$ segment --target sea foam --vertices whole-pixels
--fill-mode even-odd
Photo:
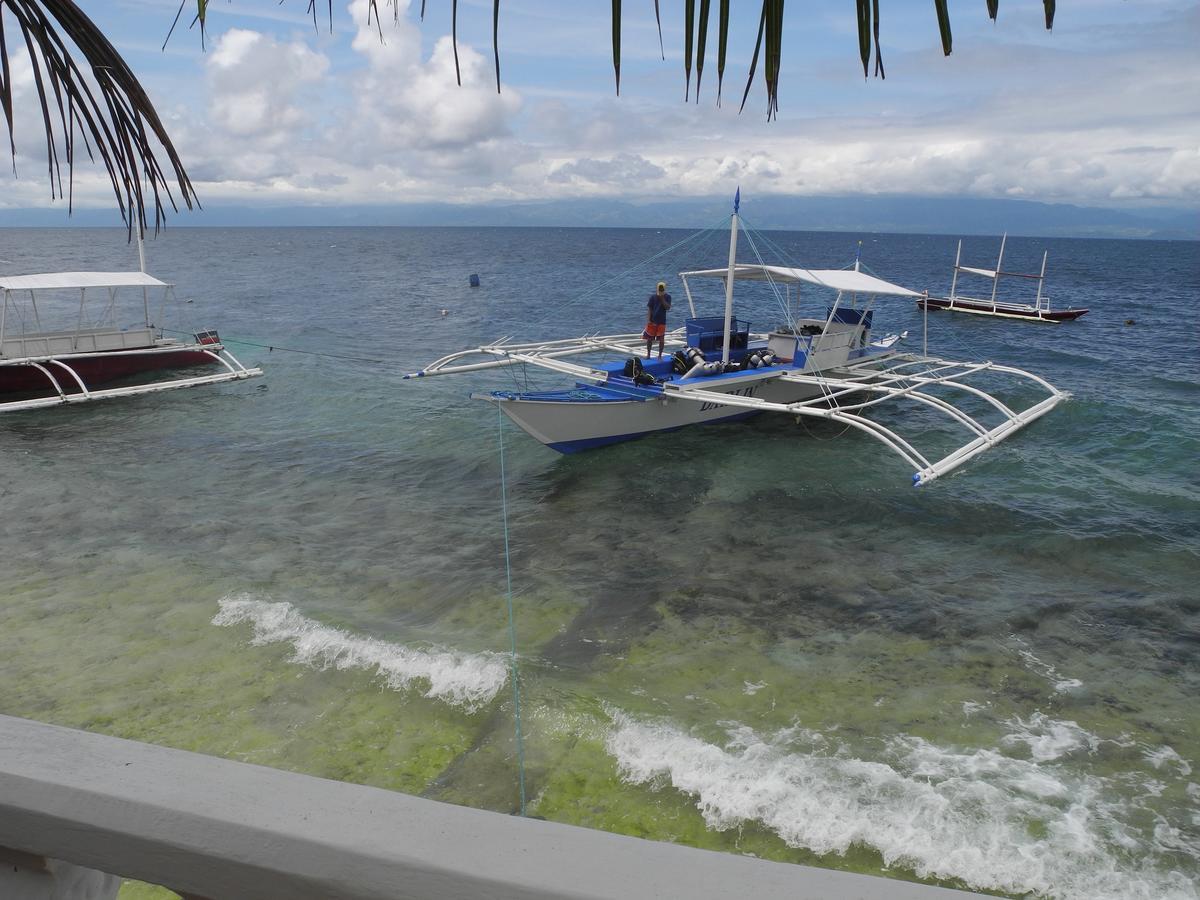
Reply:
[[[1028,746],[1031,758],[1036,762],[1052,761],[1078,750],[1093,752],[1099,747],[1102,740],[1073,721],[1055,719],[1040,712],[1035,712],[1027,720],[1017,716],[1005,723],[1012,731],[1001,739],[1002,744],[1009,746],[1024,744]]]
[[[426,685],[423,695],[473,712],[491,701],[507,681],[507,664],[500,655],[489,653],[468,653],[435,646],[418,648],[355,634],[308,619],[287,602],[269,602],[244,594],[230,596],[219,600],[220,610],[211,622],[219,627],[247,623],[253,626],[252,645],[288,642],[293,646],[292,662],[320,669],[361,669],[375,672],[387,687],[394,690],[411,690]]]
[[[764,737],[745,726],[727,725],[727,739],[718,745],[692,736],[669,722],[640,720],[614,709],[607,746],[627,782],[669,785],[692,796],[710,829],[725,830],[753,820],[774,831],[789,845],[819,852],[844,854],[854,843],[876,849],[887,864],[909,867],[920,877],[961,879],[975,888],[1074,900],[1196,900],[1196,886],[1179,871],[1158,870],[1153,864],[1154,855],[1167,847],[1125,823],[1146,811],[1101,799],[1112,794],[1101,778],[1064,772],[1061,767],[1010,757],[991,749],[964,751],[941,748],[919,737],[900,736],[882,743],[878,760],[861,759],[816,733],[789,729]]]

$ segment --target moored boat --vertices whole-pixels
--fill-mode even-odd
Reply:
[[[1053,309],[1049,298],[1043,294],[1043,289],[1048,251],[1044,251],[1041,269],[1037,275],[1001,271],[1007,234],[1002,237],[1000,251],[995,270],[960,265],[962,244],[959,240],[949,296],[944,298],[923,296],[916,301],[919,308],[926,311],[950,311],[995,317],[1052,323],[1059,323],[1076,319],[1089,312],[1088,308]],[[1037,293],[1033,304],[997,299],[1001,278],[1037,280]],[[987,299],[969,297],[957,294],[958,279],[960,272],[992,280],[991,296]]]
[[[551,391],[500,390],[471,393],[472,397],[494,403],[526,432],[555,451],[572,453],[688,426],[736,419],[763,412],[783,413],[798,420],[825,419],[870,435],[914,466],[913,484],[924,484],[953,470],[1054,408],[1068,396],[1031,372],[989,362],[957,362],[900,350],[904,334],[872,339],[873,304],[879,296],[924,297],[866,271],[858,259],[846,269],[812,269],[736,261],[739,226],[738,202],[735,198],[727,266],[679,273],[691,314],[684,327],[668,334],[664,343],[671,356],[641,360],[642,335],[617,334],[527,343],[500,342],[444,356],[406,378],[472,373],[513,366],[532,366],[572,378],[574,385]],[[919,449],[895,428],[867,417],[867,412],[901,401],[968,430],[971,439],[940,456]],[[752,332],[748,323],[733,317],[734,284],[740,280],[767,284],[785,312],[786,323],[768,332]],[[1004,401],[968,380],[981,376],[1000,377],[1046,393],[1043,398],[1024,407]],[[724,316],[697,316],[691,281],[716,278],[725,284]],[[795,317],[780,292],[802,286],[835,295],[816,317]],[[923,419],[913,425],[924,433],[931,430]],[[963,398],[980,408],[964,408]]]
[[[173,286],[140,272],[68,272],[0,277],[0,412],[92,401],[251,378],[262,375],[261,369],[245,367],[224,347],[216,330],[200,330],[183,339],[167,336],[160,321],[173,297]],[[120,304],[131,294],[140,294],[135,324],[122,326],[118,317],[134,315]],[[218,365],[220,372],[196,375],[180,374],[177,370]],[[168,369],[177,374],[148,382],[138,376]],[[160,324],[152,323],[151,291],[155,296]],[[127,379],[137,382],[103,389],[96,386]]]

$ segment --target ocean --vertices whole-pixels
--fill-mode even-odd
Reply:
[[[468,394],[473,390],[561,384],[549,374],[515,371],[403,381],[435,358],[508,335],[527,340],[641,329],[646,295],[664,278],[675,295],[674,325],[686,306],[675,272],[725,264],[724,232],[636,266],[686,237],[684,232],[628,229],[312,228],[170,229],[147,244],[148,271],[176,284],[181,304],[163,321],[183,331],[216,326],[240,360],[266,369],[262,380],[0,418],[0,712],[508,813],[520,810],[510,668],[499,442],[503,442],[528,815],[728,852],[1006,894],[1075,900],[1197,898],[1200,860],[1200,244],[1009,238],[1004,269],[1035,272],[1049,250],[1046,287],[1056,306],[1090,306],[1090,314],[1060,327],[931,313],[929,351],[954,359],[991,360],[1031,370],[1073,396],[1050,414],[949,476],[914,490],[910,469],[873,439],[832,424],[763,418],[672,433],[569,457],[549,451]],[[836,268],[861,258],[876,274],[917,290],[947,291],[957,238],[947,236],[770,232],[758,236],[799,265]],[[124,231],[101,229],[0,230],[0,272],[137,268]],[[875,334],[908,330],[907,347],[921,350],[923,320],[911,300],[881,298],[875,309]],[[963,263],[993,266],[999,238],[966,238]],[[758,330],[777,321],[779,309],[752,297],[738,311]],[[724,298],[696,298],[702,312],[717,312]]]

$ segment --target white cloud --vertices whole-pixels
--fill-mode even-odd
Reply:
[[[504,70],[530,86],[531,104],[507,81],[497,95],[490,46],[480,50],[461,39],[457,52],[462,85],[456,84],[454,51],[442,20],[418,23],[406,0],[400,0],[399,22],[367,23],[367,0],[353,0],[330,36],[280,25],[272,32],[233,28],[219,34],[202,61],[206,111],[187,109],[180,94],[155,97],[204,202],[394,203],[440,199],[460,202],[588,196],[691,196],[722,193],[736,184],[759,193],[973,195],[1087,203],[1200,203],[1200,61],[1190,46],[1200,7],[1161,2],[1132,25],[1111,26],[1099,10],[1093,23],[1061,18],[1052,36],[1041,31],[1035,15],[1025,26],[988,27],[943,60],[930,37],[888,54],[890,79],[867,83],[842,75],[841,46],[806,54],[787,48],[782,119],[768,126],[759,110],[736,115],[741,75],[727,70],[726,107],[680,103],[682,78],[674,65],[631,68],[621,99],[614,99],[593,32],[579,55],[598,65],[595,83],[584,84],[565,50],[571,22],[552,10],[541,23],[532,5],[514,13],[522,28]],[[30,181],[45,171],[39,107],[29,93],[30,73],[16,54],[13,68],[22,108],[18,152],[24,182],[8,198],[29,196]],[[76,172],[77,198],[108,204],[102,172]],[[482,8],[460,9],[461,38]]]
[[[213,124],[228,136],[253,140],[259,148],[275,148],[289,143],[311,120],[297,100],[308,86],[321,83],[329,69],[329,59],[297,41],[282,43],[258,32],[235,28],[222,33],[206,63],[211,95],[211,116]]]

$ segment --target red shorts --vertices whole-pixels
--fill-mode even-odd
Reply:
[[[643,340],[651,340],[655,338],[662,338],[665,334],[666,328],[665,324],[648,323],[644,328],[643,335]]]

